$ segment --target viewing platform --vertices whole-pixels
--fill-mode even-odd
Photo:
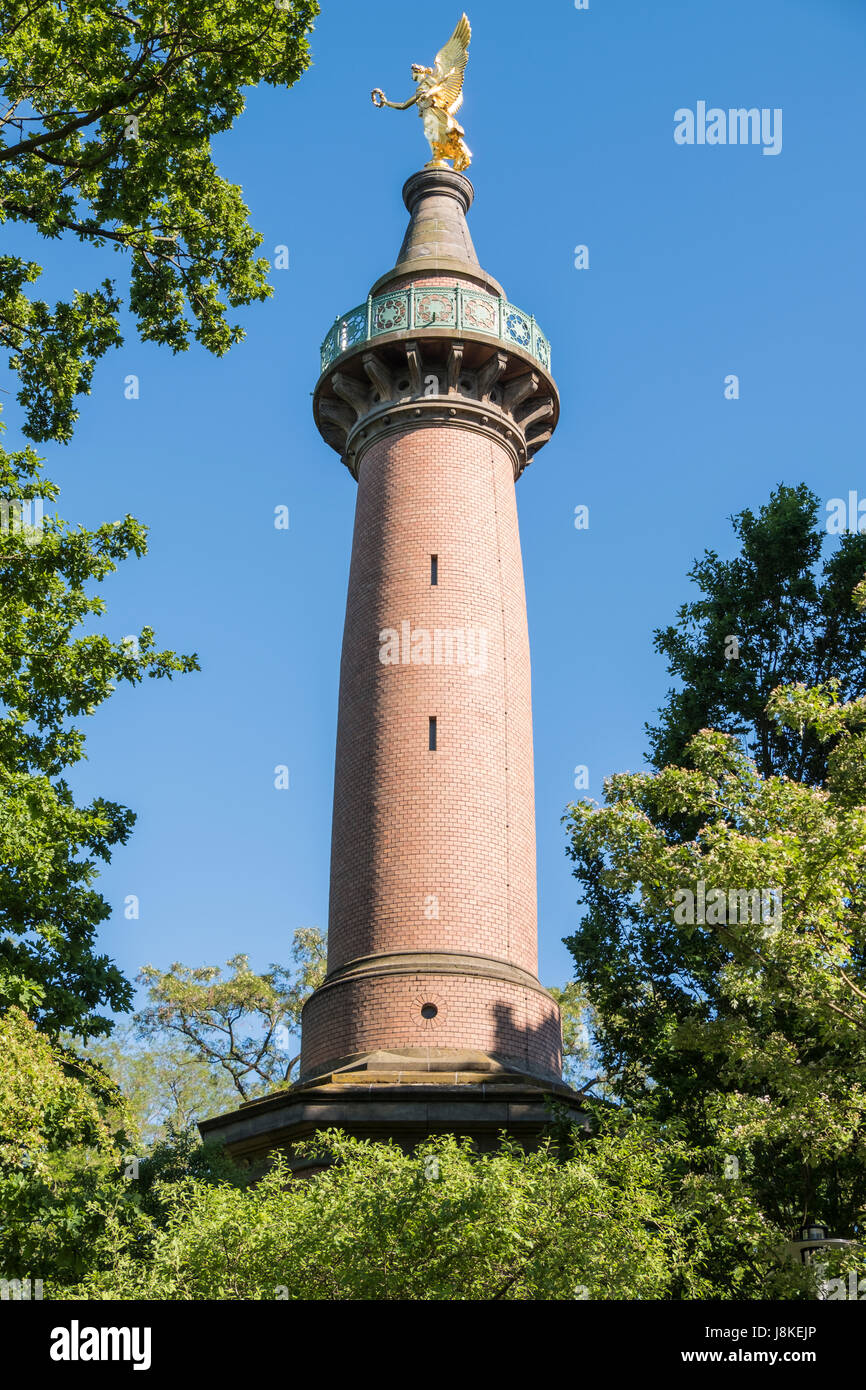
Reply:
[[[376,296],[369,296],[366,302],[337,317],[321,346],[321,369],[323,373],[345,352],[382,335],[401,331],[420,332],[431,328],[485,335],[508,346],[516,346],[534,358],[545,371],[550,372],[551,345],[538,326],[535,319],[504,299],[464,286],[432,287],[428,284],[420,286],[411,285]]]

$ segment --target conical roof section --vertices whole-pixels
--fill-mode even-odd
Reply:
[[[483,284],[486,290],[498,296],[506,297],[502,286],[480,266],[465,216],[474,200],[474,187],[466,176],[446,167],[425,168],[410,176],[403,188],[403,199],[411,218],[395,266],[375,283],[370,293],[378,294],[397,277],[448,274],[471,277],[474,282]]]

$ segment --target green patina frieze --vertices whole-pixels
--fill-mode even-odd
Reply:
[[[383,334],[402,331],[420,331],[432,327],[452,328],[457,332],[481,333],[508,344],[514,344],[530,354],[549,373],[551,353],[549,341],[541,331],[534,318],[503,299],[467,287],[409,286],[370,299],[337,318],[321,346],[321,371],[325,371],[337,357],[349,349]]]

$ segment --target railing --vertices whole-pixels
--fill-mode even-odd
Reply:
[[[513,343],[531,354],[546,370],[550,369],[550,345],[533,318],[504,300],[466,287],[409,286],[368,300],[335,320],[321,347],[321,371],[325,371],[338,356],[350,348],[383,334],[402,330],[413,331],[438,326],[485,334],[507,343]]]

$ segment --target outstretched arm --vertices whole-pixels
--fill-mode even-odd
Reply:
[[[403,110],[407,109],[417,101],[417,92],[405,102],[401,103],[392,103],[386,99],[381,89],[374,89],[371,93],[371,98],[374,104],[378,107],[386,106],[396,110]],[[377,96],[381,99],[376,101]]]

